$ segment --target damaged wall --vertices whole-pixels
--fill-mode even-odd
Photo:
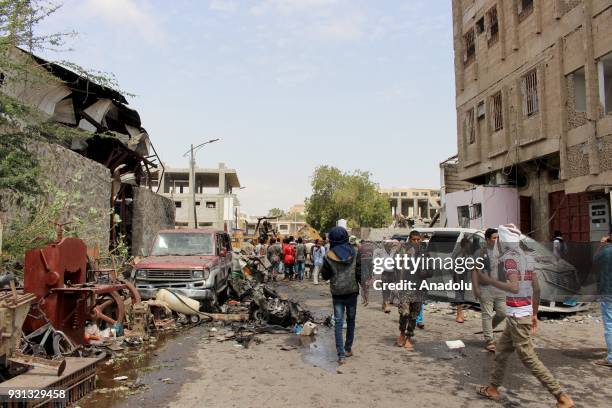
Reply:
[[[175,206],[172,200],[155,193],[144,187],[134,187],[133,192],[132,236],[132,255],[141,255],[143,250],[148,251],[150,248],[157,232],[162,229],[171,229],[175,227]]]
[[[109,170],[104,166],[86,158],[77,153],[58,145],[39,142],[31,145],[30,150],[35,157],[40,167],[40,173],[39,184],[48,197],[44,199],[48,202],[53,202],[58,194],[67,194],[69,205],[63,213],[60,222],[64,222],[77,218],[83,221],[81,238],[85,240],[88,247],[98,247],[103,251],[107,249],[109,244],[109,222],[111,179]],[[0,192],[0,206],[3,213],[3,221],[5,225],[5,236],[10,234],[10,226],[13,220],[26,215],[24,209],[15,203],[10,194],[6,192]]]

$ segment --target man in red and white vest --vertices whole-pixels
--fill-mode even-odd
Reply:
[[[500,265],[502,269],[498,278],[485,276],[485,283],[490,284],[506,292],[506,325],[503,333],[497,342],[495,356],[495,364],[489,385],[483,386],[478,391],[480,395],[495,400],[502,399],[498,388],[502,383],[506,370],[508,358],[515,351],[525,367],[540,381],[557,400],[557,408],[575,407],[572,399],[562,391],[560,384],[547,368],[543,364],[535,352],[532,337],[536,331],[538,323],[537,316],[540,297],[540,290],[533,260],[520,246],[520,231],[513,225],[503,225],[498,228],[498,241],[500,256]]]

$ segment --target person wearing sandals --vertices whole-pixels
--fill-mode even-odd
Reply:
[[[601,298],[600,303],[604,328],[604,334],[607,347],[607,358],[595,361],[596,365],[612,368],[612,243],[609,235],[601,238],[601,244],[594,257],[594,263],[599,273],[598,287]]]
[[[488,228],[485,232],[485,247],[482,248],[478,256],[483,258],[485,267],[481,270],[473,269],[471,279],[475,298],[479,301],[481,309],[483,335],[485,340],[485,349],[493,353],[496,348],[494,336],[494,330],[505,318],[505,296],[504,292],[491,285],[485,283],[485,278],[493,276],[497,277],[499,265],[499,253],[496,243],[498,235],[498,231],[493,228]]]
[[[465,301],[465,289],[460,289],[455,291],[455,301],[450,303],[456,307],[456,323],[464,323],[465,319],[463,312],[463,305]],[[462,258],[466,259],[471,257],[471,241],[465,236],[460,242],[459,249],[451,256],[455,259],[458,258]],[[453,272],[453,283],[460,283],[465,280],[466,272],[460,274],[454,271]]]
[[[499,238],[497,245],[500,251],[499,279],[485,275],[481,279],[487,284],[492,285],[506,293],[506,323],[504,331],[498,340],[495,354],[494,365],[489,384],[481,387],[478,391],[478,395],[497,401],[503,399],[499,389],[503,381],[507,367],[508,359],[515,351],[523,364],[557,400],[556,408],[568,408],[575,407],[572,399],[563,391],[559,382],[543,364],[534,349],[533,338],[538,325],[537,316],[540,298],[540,291],[535,263],[532,257],[524,252],[520,245],[520,231],[513,225],[503,225],[498,228]]]
[[[429,277],[429,272],[425,269],[421,267],[415,271],[405,269],[399,270],[398,282],[412,282],[415,289],[403,289],[398,291],[399,330],[400,334],[395,344],[399,347],[403,347],[409,350],[414,350],[413,340],[419,314],[422,313],[423,306],[427,293],[425,289],[420,289],[421,283]],[[406,255],[409,257],[417,258],[423,255],[423,247],[421,241],[421,236],[418,231],[414,230],[409,233],[408,243],[401,250],[399,255]]]

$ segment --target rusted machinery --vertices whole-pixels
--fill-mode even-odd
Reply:
[[[87,270],[88,266],[87,249],[83,241],[77,238],[63,238],[60,230],[56,241],[44,247],[26,251],[24,273],[24,292],[34,294],[38,302],[24,323],[24,333],[30,333],[41,329],[47,324],[52,325],[54,329],[64,334],[76,345],[85,344],[85,327],[87,321],[96,323],[100,326],[112,326],[123,323],[126,312],[126,304],[135,304],[141,300],[134,286],[129,283],[118,280],[113,273],[108,272],[96,282],[87,282]]]
[[[66,364],[63,358],[55,360],[48,360],[33,356],[23,355],[17,350],[22,333],[21,328],[30,308],[31,303],[37,299],[34,294],[18,292],[15,286],[14,277],[12,274],[7,274],[0,277],[0,288],[10,283],[10,290],[0,292],[0,358],[2,361],[2,368],[0,378],[3,380],[11,376],[6,369],[10,363],[17,363],[24,366],[42,367],[46,369],[54,370],[57,375],[61,375],[65,368]]]

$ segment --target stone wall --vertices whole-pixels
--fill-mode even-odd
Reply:
[[[29,149],[35,157],[40,168],[40,177],[38,181],[44,192],[41,201],[49,203],[56,201],[59,194],[68,196],[66,209],[60,215],[60,222],[76,221],[77,219],[83,221],[80,237],[85,240],[88,247],[98,247],[103,251],[107,249],[109,244],[110,196],[111,184],[110,171],[104,166],[56,144],[36,143],[31,145]],[[3,213],[4,231],[5,238],[9,235],[12,222],[18,218],[27,216],[26,209],[17,203],[13,196],[7,192],[0,192],[0,209]]]
[[[175,227],[175,206],[172,200],[155,193],[148,189],[143,187],[133,187],[133,194],[132,233],[132,255],[140,255],[149,250],[158,231],[162,229],[171,229]]]

